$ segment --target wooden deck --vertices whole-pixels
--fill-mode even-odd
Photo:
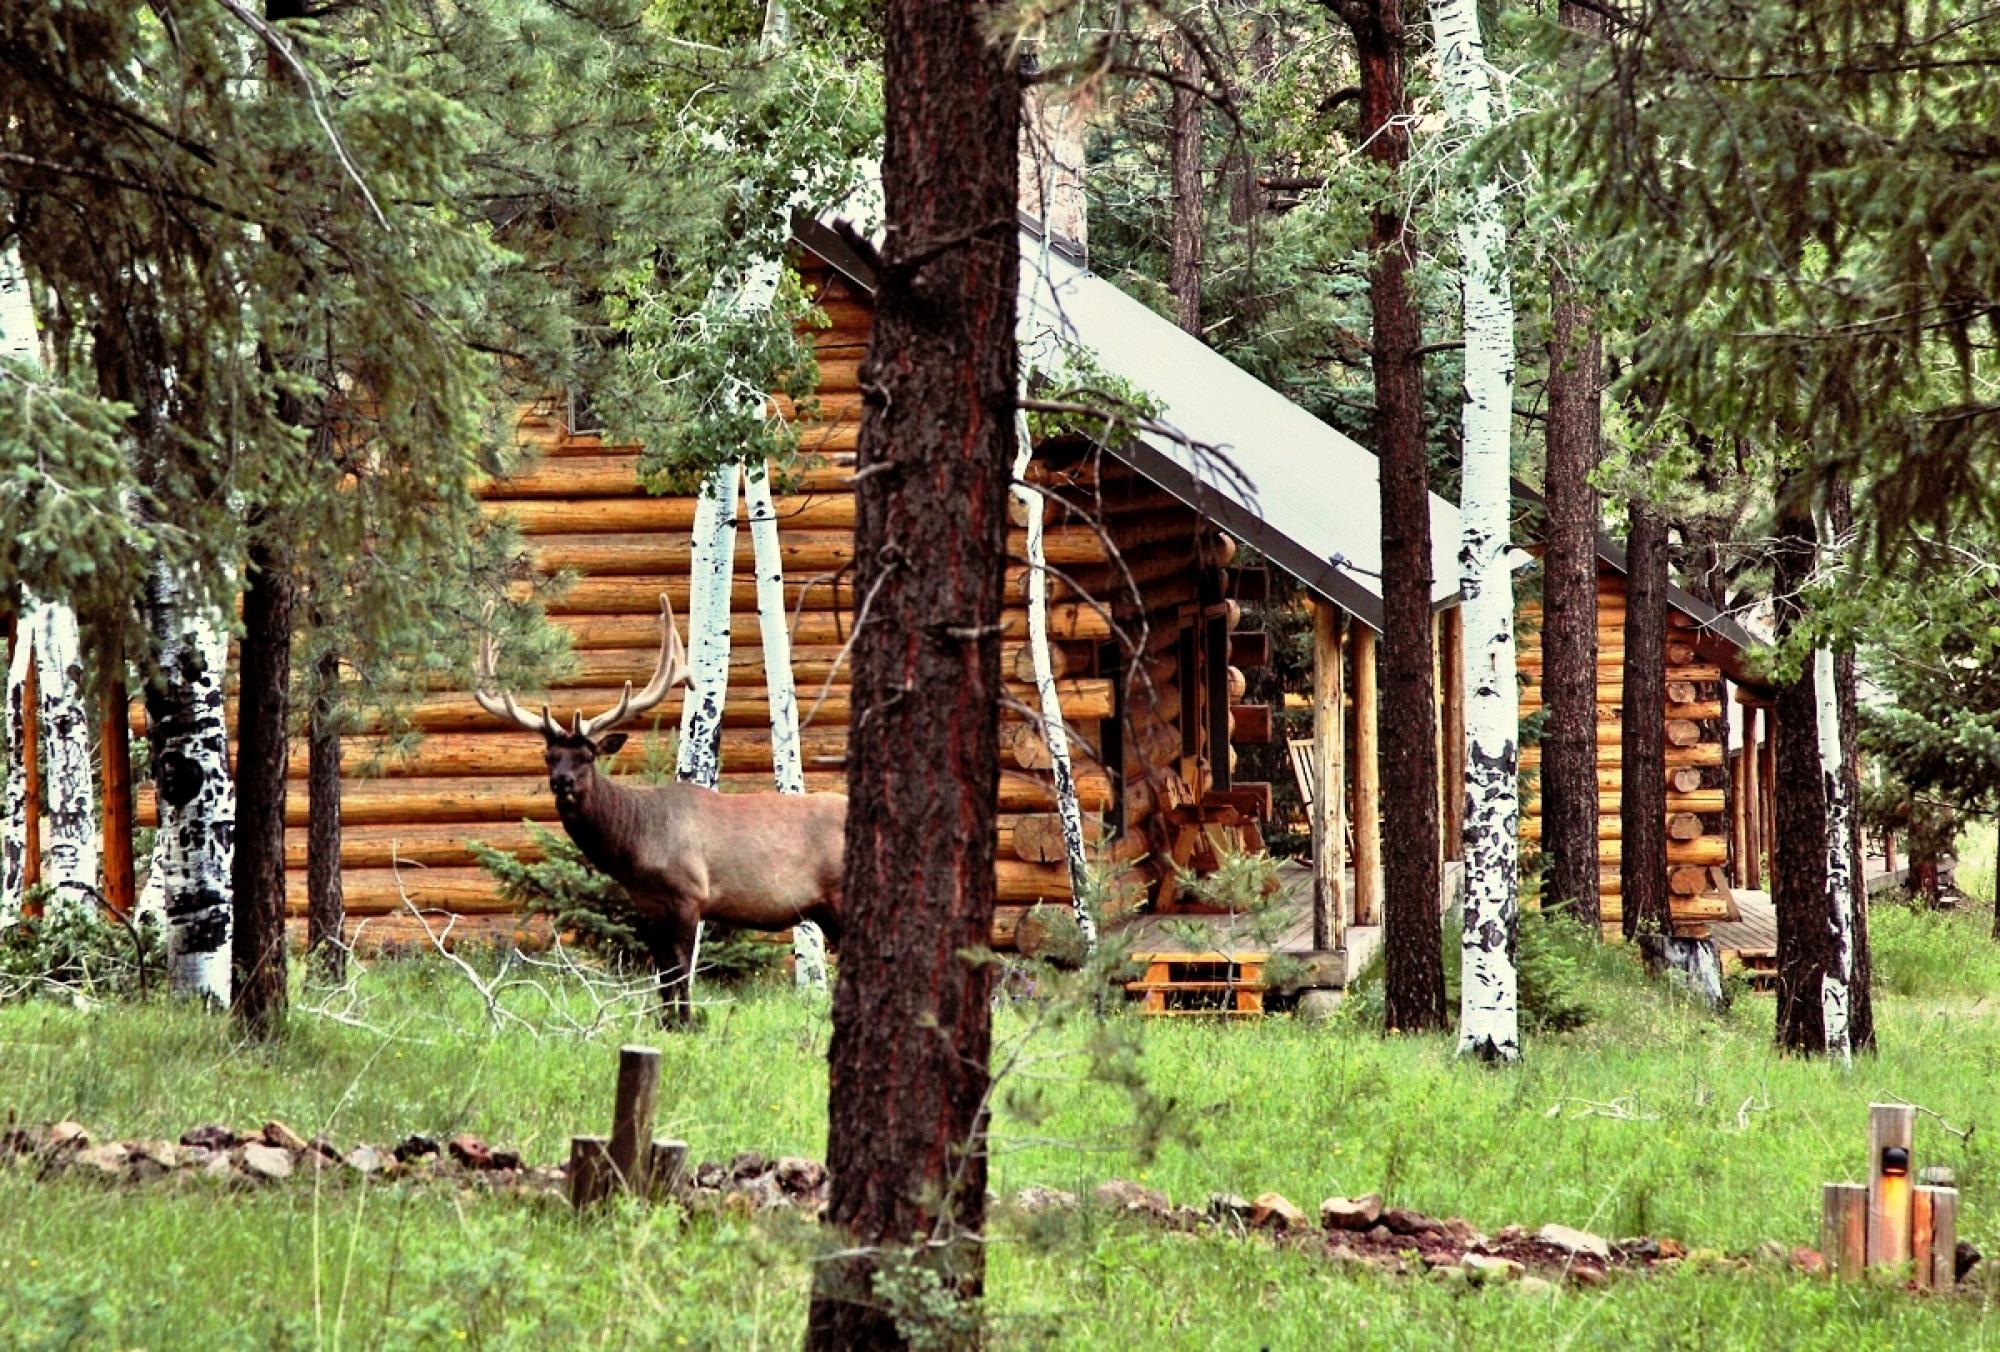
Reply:
[[[1734,955],[1775,953],[1777,942],[1777,928],[1775,908],[1768,892],[1746,889],[1732,889],[1730,895],[1740,915],[1739,920],[1713,922],[1709,927],[1710,935],[1725,958]]]

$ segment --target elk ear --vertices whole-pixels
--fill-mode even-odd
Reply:
[[[625,732],[612,732],[604,737],[598,744],[597,754],[602,757],[609,757],[615,755],[626,743],[628,736]]]

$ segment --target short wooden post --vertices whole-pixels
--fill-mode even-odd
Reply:
[[[1830,1270],[1845,1280],[1858,1279],[1864,1265],[1866,1245],[1868,1190],[1865,1185],[1853,1183],[1826,1183],[1822,1188],[1821,1249]]]
[[[1923,1189],[1931,1194],[1931,1231],[1932,1249],[1930,1259],[1931,1274],[1929,1284],[1939,1290],[1950,1290],[1957,1282],[1957,1242],[1956,1233],[1960,1194],[1954,1186],[1931,1186]]]
[[[661,1138],[652,1141],[648,1177],[648,1195],[653,1202],[661,1202],[675,1199],[682,1189],[689,1149],[685,1141]]]
[[[1911,1236],[1910,1249],[1913,1266],[1913,1283],[1920,1289],[1931,1287],[1933,1277],[1933,1234],[1935,1189],[1919,1185],[1912,1188],[1911,1207]]]
[[[1363,623],[1353,627],[1353,659],[1354,664],[1352,760],[1355,891],[1353,913],[1355,925],[1380,924],[1381,855],[1377,651],[1377,635]]]
[[[608,1193],[614,1173],[610,1160],[608,1138],[601,1136],[576,1136],[571,1139],[569,1166],[569,1193],[572,1206],[580,1211],[602,1200]]]
[[[1867,1260],[1870,1265],[1901,1264],[1911,1257],[1911,1191],[1913,1183],[1910,1154],[1914,1136],[1915,1108],[1905,1105],[1871,1104],[1869,1110],[1869,1157]]]
[[[1317,778],[1313,807],[1313,945],[1322,951],[1344,947],[1346,917],[1344,903],[1345,835],[1343,816],[1345,793],[1343,632],[1346,626],[1346,615],[1328,601],[1314,599],[1313,714],[1314,768]]]
[[[644,1194],[652,1140],[661,1052],[654,1048],[627,1044],[620,1049],[609,1157],[617,1187]]]

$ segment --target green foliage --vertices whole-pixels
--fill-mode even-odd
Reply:
[[[55,915],[23,916],[17,924],[0,931],[0,1003],[42,996],[82,1004],[144,995],[163,979],[165,959],[164,935],[150,919],[127,925],[98,912],[95,907],[60,907]],[[45,886],[29,889],[29,903],[46,905],[50,894]]]
[[[500,885],[503,897],[525,913],[547,916],[558,933],[572,934],[578,944],[624,969],[647,970],[653,959],[643,940],[639,918],[628,893],[619,883],[591,867],[567,835],[530,822],[525,823],[541,857],[529,861],[474,840],[468,845],[478,862]],[[699,958],[700,979],[731,982],[772,971],[782,964],[785,948],[748,933],[710,924],[705,927]]]
[[[1908,903],[1876,902],[1868,912],[1873,977],[1880,991],[1905,998],[1937,1001],[1981,996],[2000,987],[2000,945],[1991,938],[1992,913],[1985,909],[1939,910]]]

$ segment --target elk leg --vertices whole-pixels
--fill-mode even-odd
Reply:
[[[661,1002],[661,1022],[668,1026],[684,1026],[691,1021],[691,1003],[688,975],[694,952],[694,927],[681,922],[679,916],[670,914],[665,916],[647,917],[639,927],[639,933],[653,960]]]

